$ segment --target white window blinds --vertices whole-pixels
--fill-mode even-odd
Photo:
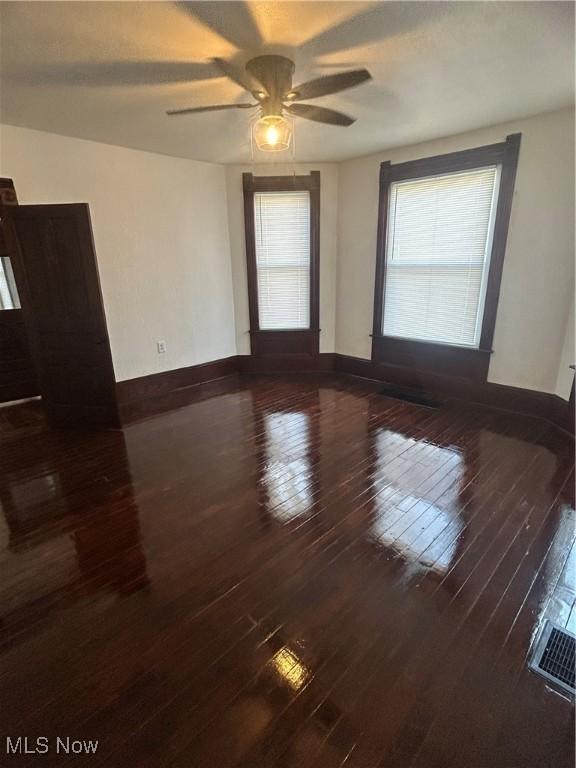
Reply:
[[[257,276],[259,324],[261,330],[301,329],[310,328],[310,196],[308,191],[254,193],[255,235],[255,245]]]
[[[475,170],[392,183],[390,188],[383,328],[384,335],[474,347],[479,345],[500,170],[494,166]]]

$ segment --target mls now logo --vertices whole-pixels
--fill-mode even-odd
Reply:
[[[58,754],[95,754],[98,747],[98,740],[74,740],[69,737],[57,737],[53,747],[47,737],[38,737],[35,739],[20,736],[18,737],[6,737],[6,754],[10,755],[37,754],[46,754],[52,749]]]

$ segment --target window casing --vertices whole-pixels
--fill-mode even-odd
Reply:
[[[254,357],[275,357],[278,363],[282,357],[288,367],[297,360],[305,365],[308,360],[313,367],[319,355],[319,286],[320,172],[314,171],[307,176],[254,176],[249,173],[243,174],[244,203],[251,351]]]
[[[372,353],[373,361],[438,374],[486,381],[493,339],[500,286],[521,136],[515,133],[502,143],[394,165],[388,162],[381,164]]]

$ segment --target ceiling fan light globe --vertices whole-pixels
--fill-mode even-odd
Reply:
[[[269,152],[278,152],[288,150],[290,146],[292,136],[292,132],[290,124],[284,117],[276,115],[270,115],[260,118],[254,125],[253,134],[256,145],[260,151]]]

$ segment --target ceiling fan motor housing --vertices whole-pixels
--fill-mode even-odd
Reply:
[[[292,79],[295,68],[294,62],[286,57],[278,55],[263,55],[252,59],[246,63],[246,70],[260,82],[266,90],[268,95],[264,95],[254,92],[254,96],[261,104],[263,116],[283,114],[283,102],[292,87]]]

